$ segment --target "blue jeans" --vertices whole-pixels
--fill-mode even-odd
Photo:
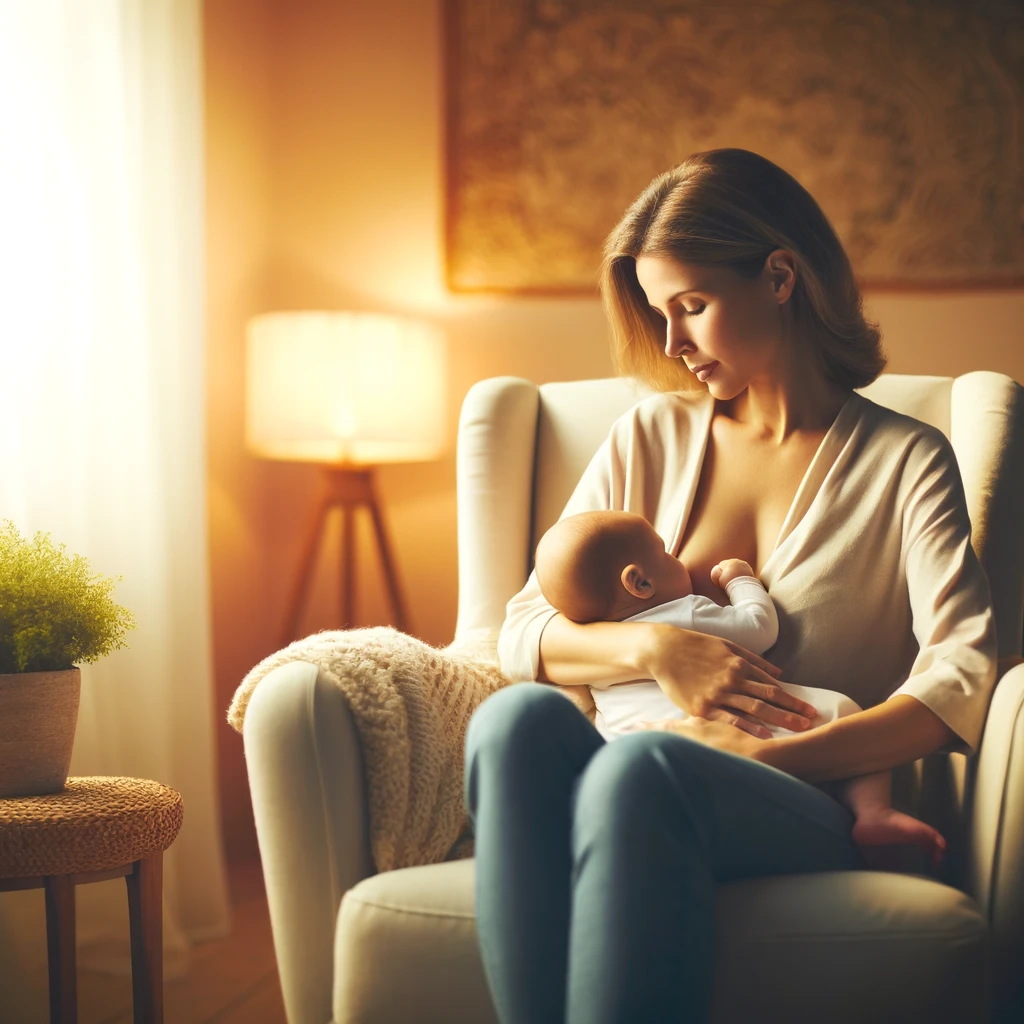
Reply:
[[[476,834],[476,922],[484,970],[502,1024],[606,1024],[632,1022],[701,1022],[708,1018],[712,986],[715,884],[755,876],[859,868],[863,862],[849,835],[853,819],[843,806],[815,787],[775,769],[666,732],[633,732],[608,744],[570,701],[546,684],[518,683],[492,694],[473,714],[466,737],[466,800]]]

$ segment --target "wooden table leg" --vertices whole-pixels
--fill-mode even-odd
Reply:
[[[69,875],[52,875],[44,879],[46,911],[50,1018],[51,1024],[76,1024],[77,1018],[75,885]]]
[[[130,922],[134,1024],[163,1024],[162,891],[162,851],[148,858],[135,862],[132,872],[126,876]]]

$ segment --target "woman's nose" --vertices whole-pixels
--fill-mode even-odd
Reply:
[[[677,358],[691,347],[691,343],[689,342],[679,324],[669,320],[667,324],[665,350],[667,356],[671,358]]]

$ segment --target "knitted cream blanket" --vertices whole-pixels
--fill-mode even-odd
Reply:
[[[463,752],[466,729],[472,713],[486,697],[509,682],[495,664],[454,647],[438,649],[386,626],[342,631],[325,631],[295,642],[260,662],[239,685],[228,712],[228,722],[241,733],[248,702],[256,686],[270,671],[292,660],[314,663],[322,675],[341,690],[352,713],[361,744],[367,779],[371,852],[378,872],[473,855],[463,798]]]

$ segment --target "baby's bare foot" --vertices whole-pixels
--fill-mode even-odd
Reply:
[[[930,856],[933,867],[938,867],[946,850],[946,841],[938,831],[924,822],[891,808],[887,808],[860,815],[852,828],[852,837],[859,846],[866,848],[874,848],[903,845],[909,845],[919,848]],[[875,861],[883,861],[884,857],[873,856],[865,849],[865,855],[870,866]]]

